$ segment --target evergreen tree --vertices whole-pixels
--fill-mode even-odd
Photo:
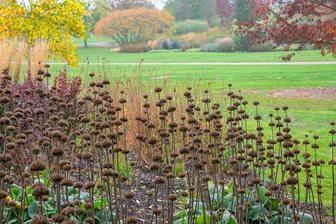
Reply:
[[[236,21],[238,23],[248,22],[252,20],[251,6],[249,0],[236,0],[235,9],[233,15],[233,17]],[[234,41],[235,49],[239,51],[247,51],[249,46],[249,42],[248,38],[246,34],[236,34],[234,38]]]
[[[209,1],[203,0],[202,4],[202,16],[203,18],[209,25],[210,26],[213,19],[215,18],[216,14],[216,4],[215,0],[207,0]]]
[[[175,19],[178,20],[185,20],[189,19],[196,20],[206,20],[209,24],[214,17],[215,15],[215,0],[168,0],[166,3],[164,8],[177,18]]]

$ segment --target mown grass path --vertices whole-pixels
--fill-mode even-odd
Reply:
[[[336,65],[336,60],[335,62],[331,61],[320,61],[318,62],[168,62],[164,63],[156,62],[145,62],[135,63],[129,62],[131,63],[123,62],[93,62],[79,63],[79,65],[141,65],[139,64],[146,65],[182,65],[193,66],[205,65],[209,66],[213,65],[217,66],[218,65],[233,65],[237,66],[242,65],[242,66],[251,65],[255,66],[272,65]],[[57,62],[53,62],[49,64],[60,65],[64,65],[67,63]]]

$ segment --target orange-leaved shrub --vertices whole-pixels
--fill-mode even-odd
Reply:
[[[173,16],[166,11],[157,9],[135,8],[137,9],[120,10],[114,11],[99,21],[96,26],[94,32],[97,35],[103,35],[107,36],[111,38],[117,43],[121,46],[136,44],[141,43],[146,43],[151,40],[153,40],[161,36],[167,35],[171,34],[172,30],[172,26],[175,20]]]

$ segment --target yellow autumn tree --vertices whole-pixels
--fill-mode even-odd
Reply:
[[[24,1],[8,0],[0,0],[0,39],[20,38],[27,42],[28,50],[28,55],[35,43],[39,40],[43,40],[48,41],[50,50],[53,55],[63,58],[71,65],[76,65],[78,61],[76,50],[76,46],[71,41],[71,37],[77,37],[82,38],[85,34],[85,27],[83,17],[85,13],[85,8],[83,4],[80,0],[28,0]]]
[[[175,20],[175,18],[166,11],[153,8],[154,9],[142,8],[135,8],[133,9],[121,10],[117,10],[112,12],[108,15],[99,21],[96,26],[94,32],[97,35],[104,35],[110,37],[117,43],[121,46],[133,44],[142,43],[152,40],[158,37],[158,36],[170,34],[172,30],[172,26]]]

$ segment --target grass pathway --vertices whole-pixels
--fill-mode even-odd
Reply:
[[[139,64],[146,65],[186,65],[190,66],[209,65],[209,66],[214,65],[233,65],[242,66],[251,65],[255,66],[274,65],[336,65],[336,61],[320,61],[316,62],[312,61],[313,62],[145,62],[141,63],[129,62],[95,62],[79,63],[79,65],[141,65]],[[56,65],[64,65],[67,63],[59,62],[52,62],[49,64]]]

